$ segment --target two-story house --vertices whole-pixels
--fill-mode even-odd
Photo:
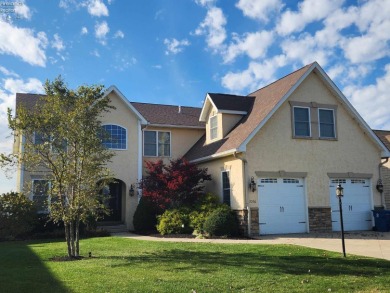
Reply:
[[[197,108],[129,102],[114,85],[106,91],[116,109],[105,115],[103,119],[103,127],[121,140],[109,147],[117,153],[110,166],[118,183],[110,187],[112,219],[124,222],[131,230],[133,215],[138,203],[138,197],[133,195],[136,182],[145,175],[143,165],[146,160],[162,159],[166,160],[183,156],[190,161],[207,168],[214,179],[206,184],[206,191],[214,193],[240,215],[242,227],[251,235],[324,231],[338,231],[340,227],[337,201],[335,193],[336,185],[340,183],[344,188],[345,230],[369,230],[373,226],[371,209],[384,206],[383,199],[375,187],[380,175],[378,166],[382,158],[389,157],[389,151],[318,64],[312,63],[247,96],[207,93],[202,109]],[[33,174],[24,174],[22,169],[19,173],[19,191],[27,183],[39,179]],[[17,94],[17,103],[30,103],[35,95]]]

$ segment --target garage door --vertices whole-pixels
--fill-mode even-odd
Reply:
[[[339,231],[341,230],[338,198],[336,196],[336,188],[338,184],[341,184],[344,189],[344,195],[342,199],[344,230],[347,231],[370,230],[372,229],[372,213],[370,179],[330,179],[330,201],[332,213],[332,227],[333,231]]]
[[[305,199],[304,184],[302,178],[260,178],[258,182],[259,216],[259,220],[260,234],[278,234],[299,233],[303,233],[307,232],[306,206]]]

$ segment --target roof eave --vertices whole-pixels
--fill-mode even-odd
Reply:
[[[177,128],[194,129],[199,129],[204,130],[205,128],[205,126],[196,126],[178,125],[162,124],[158,124],[154,123],[154,124],[151,123],[146,126],[150,127],[149,126],[153,127],[170,128]]]
[[[230,149],[232,150],[223,151],[225,152],[218,153],[208,156],[200,158],[194,160],[190,160],[191,163],[200,163],[213,160],[224,157],[232,155],[236,152],[237,152],[237,149]]]
[[[214,107],[214,108],[218,110],[218,108],[216,107],[209,94],[207,92],[205,99],[203,103],[202,109],[199,120],[201,122],[206,122],[206,117],[209,111],[210,105]]]
[[[142,115],[129,101],[120,91],[115,85],[111,85],[105,92],[104,97],[108,95],[112,92],[114,92],[118,95],[117,96],[121,98],[122,100],[128,107],[137,117],[140,121],[142,125],[143,124],[145,125],[149,123],[147,121]]]

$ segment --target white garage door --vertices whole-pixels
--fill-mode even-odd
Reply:
[[[278,234],[299,233],[303,233],[307,232],[307,223],[304,184],[302,178],[260,178],[258,182],[259,216],[260,234]]]
[[[344,189],[344,195],[342,199],[343,219],[345,231],[372,230],[372,213],[370,179],[330,179],[330,201],[332,213],[332,231],[340,231],[341,229],[340,221],[339,202],[336,196],[336,188],[338,184],[341,184]]]

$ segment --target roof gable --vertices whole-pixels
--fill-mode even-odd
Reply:
[[[349,114],[355,117],[363,131],[367,133],[370,138],[382,151],[382,156],[388,156],[389,152],[384,145],[373,132],[360,115],[319,65],[316,61],[254,92],[249,95],[255,98],[252,109],[223,139],[223,143],[218,144],[217,151],[212,152],[213,147],[197,144],[185,155],[188,160],[197,161],[203,161],[214,158],[219,154],[223,154],[227,155],[236,152],[242,152],[246,151],[246,146],[281,106],[291,95],[310,73],[315,72],[334,95],[344,106]]]

